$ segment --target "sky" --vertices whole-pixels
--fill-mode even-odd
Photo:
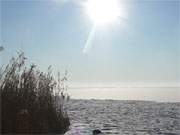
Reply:
[[[1,0],[1,36],[0,43],[5,49],[0,53],[1,59],[1,64],[7,63],[11,56],[16,55],[17,51],[24,51],[30,63],[35,63],[39,69],[46,70],[50,64],[56,72],[57,69],[61,72],[68,71],[68,77],[70,81],[98,81],[102,82],[111,81],[121,82],[158,81],[163,82],[180,81],[180,38],[180,0],[160,0],[156,1],[152,0],[132,0],[124,1],[118,0],[124,11],[125,20],[119,20],[114,24],[102,26],[97,26],[90,41],[90,49],[85,53],[82,52],[89,38],[94,26],[93,22],[87,14],[83,4],[86,0],[32,0],[27,1],[19,0]]]

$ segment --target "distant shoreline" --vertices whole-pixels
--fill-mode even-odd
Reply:
[[[70,99],[70,100],[74,101],[72,100],[77,101],[116,101],[120,102],[118,101],[123,102],[145,102],[149,103],[147,102],[152,103],[165,103],[172,104],[170,103],[175,104],[173,103],[177,104],[175,103],[180,104],[180,102],[174,102],[168,101],[170,102],[165,102],[161,101],[163,102],[159,101],[147,100],[123,100],[109,99]]]

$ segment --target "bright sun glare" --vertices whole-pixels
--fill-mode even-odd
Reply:
[[[120,0],[87,0],[84,6],[87,14],[94,24],[90,32],[85,45],[83,49],[83,53],[85,53],[85,54],[91,49],[92,45],[92,41],[94,38],[97,27],[106,26],[111,24],[111,25],[117,22],[122,19],[122,20],[126,19],[126,15],[124,11],[124,9],[122,3],[120,3]]]
[[[121,15],[119,4],[117,0],[87,0],[86,6],[87,12],[90,18],[96,25],[100,25],[112,23],[117,21],[118,17],[122,16]]]

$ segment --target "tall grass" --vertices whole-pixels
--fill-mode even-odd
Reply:
[[[69,119],[64,108],[64,103],[68,96],[66,92],[68,87],[65,85],[65,81],[67,81],[66,75],[61,79],[59,75],[56,80],[52,73],[50,66],[47,72],[42,72],[36,68],[33,64],[28,67],[25,64],[26,59],[24,53],[20,53],[16,58],[12,58],[7,66],[3,68],[2,66],[0,69],[0,82],[1,104],[1,133],[62,133],[66,132],[70,124]]]

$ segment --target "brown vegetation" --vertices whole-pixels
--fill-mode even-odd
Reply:
[[[68,128],[70,124],[69,119],[65,111],[64,106],[64,102],[68,97],[66,92],[67,88],[64,83],[67,80],[66,75],[62,78],[58,77],[57,82],[53,75],[49,66],[47,73],[41,72],[37,70],[35,65],[31,65],[28,69],[25,65],[26,58],[24,57],[24,53],[20,53],[17,58],[12,58],[9,64],[5,68],[1,67],[0,70],[0,82],[1,104],[1,133],[64,133]]]

